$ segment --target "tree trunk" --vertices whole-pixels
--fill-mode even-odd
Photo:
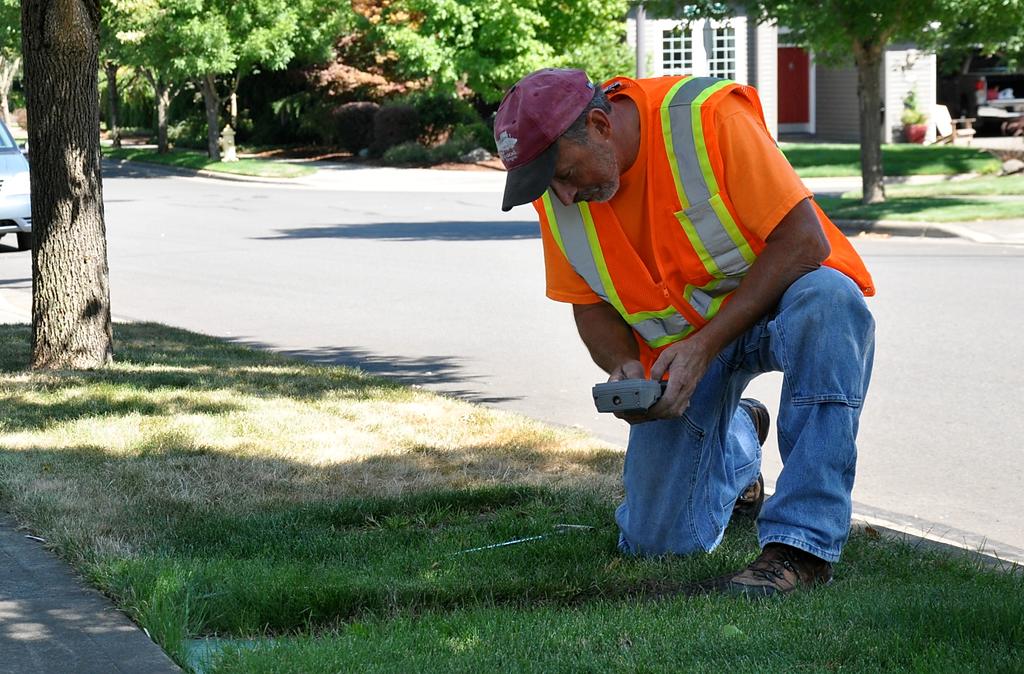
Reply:
[[[155,102],[158,153],[165,154],[169,152],[168,133],[168,112],[171,96],[171,87],[162,77],[153,71],[144,68],[140,70],[153,89]]]
[[[208,154],[211,160],[220,161],[219,138],[219,107],[220,101],[216,89],[215,74],[205,74],[202,83],[202,88],[208,127]]]
[[[169,152],[168,131],[168,111],[170,103],[170,87],[166,83],[157,78],[154,88],[156,102],[157,126],[158,153],[165,154]]]
[[[8,58],[0,55],[0,115],[7,126],[12,126],[12,118],[10,112],[9,97],[15,76],[21,64],[21,57]]]
[[[860,138],[860,153],[862,177],[862,200],[864,204],[880,203],[885,201],[884,182],[884,173],[881,148],[882,117],[881,94],[881,66],[885,45],[854,42],[854,55],[858,73],[858,87]]]
[[[32,258],[33,294],[31,367],[57,369],[97,368],[111,362],[113,355],[107,260],[100,163],[99,126],[98,54],[100,13],[99,0],[22,0],[22,27],[30,146],[32,150],[31,192],[34,238]]]
[[[112,142],[114,148],[122,148],[119,125],[119,105],[120,99],[117,84],[117,74],[119,67],[117,63],[110,61],[105,61],[104,67],[107,83],[108,105],[107,115],[108,129]]]

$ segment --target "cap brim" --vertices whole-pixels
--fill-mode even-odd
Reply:
[[[557,142],[555,142],[529,163],[514,169],[508,170],[507,175],[502,207],[502,211],[508,211],[513,207],[531,202],[543,195],[550,185],[554,176],[557,157]]]

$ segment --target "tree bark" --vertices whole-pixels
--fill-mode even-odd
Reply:
[[[169,152],[168,133],[168,110],[172,96],[171,87],[160,75],[148,69],[141,69],[142,74],[149,81],[154,92],[156,120],[158,153],[165,154]]]
[[[154,84],[154,90],[156,103],[157,127],[158,153],[165,154],[170,151],[168,139],[168,111],[170,103],[171,94],[169,85],[161,80],[157,79]]]
[[[107,260],[100,166],[98,60],[100,12],[99,0],[22,0],[22,28],[30,146],[32,150],[31,190],[34,237],[32,257],[33,294],[31,367],[39,369],[79,369],[100,367],[111,362],[113,355]]]
[[[12,119],[10,111],[9,97],[15,76],[21,64],[21,57],[8,58],[0,55],[0,115],[7,126],[12,126]]]
[[[880,203],[885,201],[884,176],[881,148],[881,67],[884,51],[884,45],[855,42],[853,51],[858,73],[858,87],[860,142],[860,154],[862,177],[862,200],[864,204]]]
[[[215,161],[220,161],[219,136],[219,108],[220,100],[216,90],[215,74],[206,74],[202,81],[202,92],[204,100],[208,127],[208,156]]]
[[[108,106],[107,115],[108,129],[114,149],[122,147],[119,125],[119,106],[120,100],[117,83],[117,73],[119,68],[118,64],[112,61],[105,61],[104,68],[107,82]]]

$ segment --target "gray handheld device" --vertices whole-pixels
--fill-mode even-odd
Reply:
[[[666,382],[647,379],[629,379],[598,384],[591,388],[597,410],[602,412],[642,413],[646,411],[658,401],[665,390]]]

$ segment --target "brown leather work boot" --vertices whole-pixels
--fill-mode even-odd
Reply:
[[[756,480],[743,491],[738,498],[733,510],[732,516],[755,520],[759,515],[764,499],[764,484],[763,477],[759,474]],[[770,415],[765,405],[755,399],[745,398],[740,400],[739,405],[750,417],[756,431],[759,442],[762,446],[766,440],[770,426]]]
[[[764,548],[758,558],[742,570],[734,574],[702,583],[700,588],[707,592],[715,592],[754,599],[787,594],[800,589],[811,589],[816,586],[830,583],[832,579],[832,564],[802,550],[783,544],[769,543]]]

